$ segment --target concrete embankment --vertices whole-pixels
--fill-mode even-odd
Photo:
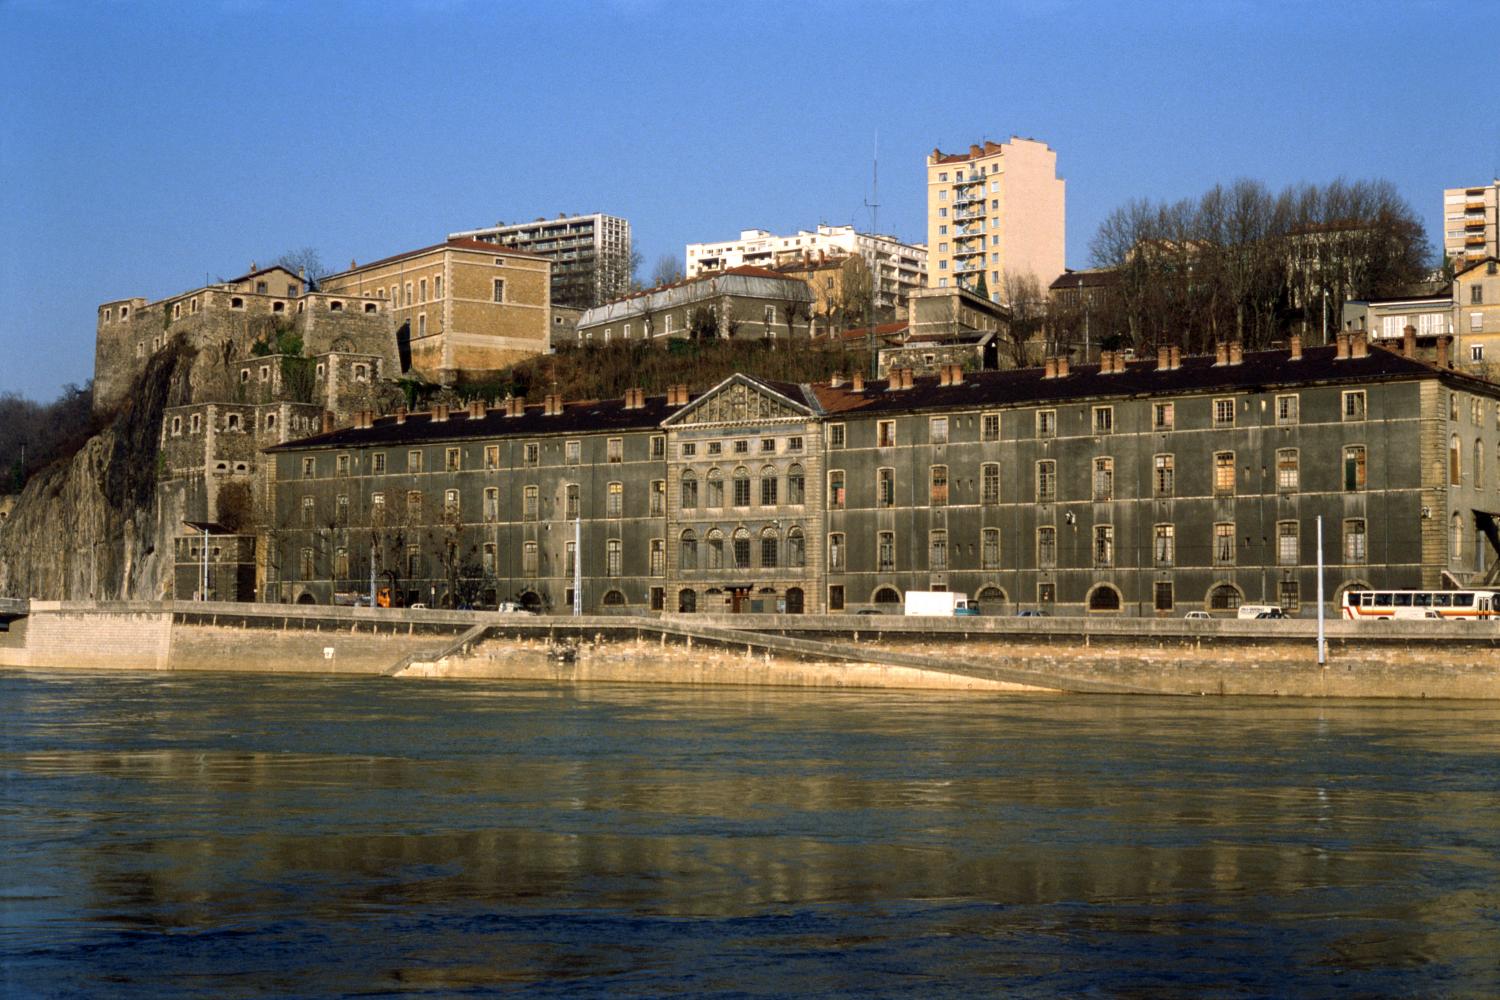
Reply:
[[[1315,662],[1315,622],[1141,620],[1137,619],[908,619],[899,617],[795,616],[540,617],[433,611],[184,603],[70,604],[35,602],[0,635],[0,666],[203,670],[348,672],[431,678],[483,678],[572,683],[598,682],[1173,694],[1500,699],[1500,626],[1495,623],[1330,621],[1328,666]]]

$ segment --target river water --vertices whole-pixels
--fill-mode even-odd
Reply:
[[[1500,991],[1500,706],[1488,704],[999,696],[403,681],[383,678],[0,672],[0,992],[5,996],[904,996],[1493,995]]]

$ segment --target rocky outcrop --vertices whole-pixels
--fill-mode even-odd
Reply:
[[[107,426],[69,459],[58,462],[30,479],[0,531],[0,595],[44,599],[155,599],[166,593],[172,579],[173,541],[183,515],[171,494],[159,495],[157,487],[162,414],[166,407],[191,402],[193,385],[209,373],[194,373],[198,367],[217,366],[218,359],[204,357],[183,344],[155,355]]]

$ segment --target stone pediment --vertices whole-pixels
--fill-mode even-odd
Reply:
[[[768,422],[800,421],[816,415],[813,409],[754,378],[741,374],[734,374],[665,421],[663,426],[679,428],[707,425],[739,425]]]

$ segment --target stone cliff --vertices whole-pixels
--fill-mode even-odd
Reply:
[[[194,382],[214,381],[212,369],[222,367],[220,359],[204,357],[187,345],[178,344],[153,356],[109,424],[72,456],[37,474],[27,483],[9,518],[0,527],[0,595],[41,599],[140,599],[161,597],[172,578],[173,538],[179,527],[182,512],[164,509],[176,505],[169,495],[158,497],[157,480],[163,410],[192,400]]]

